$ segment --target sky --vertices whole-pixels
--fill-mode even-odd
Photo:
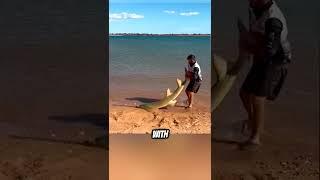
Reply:
[[[202,0],[148,0],[127,0],[111,0],[109,4],[109,33],[142,33],[165,34],[193,33],[210,34],[211,30],[211,10],[210,1]]]

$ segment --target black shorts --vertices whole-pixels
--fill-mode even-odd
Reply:
[[[201,85],[201,81],[199,81],[191,80],[188,85],[186,89],[186,91],[197,93]]]
[[[266,97],[268,98],[266,99],[274,100],[277,96],[280,91],[281,88],[287,73],[287,71],[285,67],[284,69],[284,65],[276,64],[270,64],[268,65],[260,63],[254,63],[251,68],[242,86],[242,90],[248,93],[254,94],[255,96]]]

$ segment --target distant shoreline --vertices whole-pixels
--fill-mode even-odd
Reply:
[[[139,33],[112,33],[108,35],[111,36],[209,36],[212,34],[155,34]]]

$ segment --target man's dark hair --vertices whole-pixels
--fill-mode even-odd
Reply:
[[[194,60],[195,62],[196,58],[193,54],[191,54],[187,56],[187,59],[190,60]]]

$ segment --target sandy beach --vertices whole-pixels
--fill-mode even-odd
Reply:
[[[165,128],[170,129],[170,132],[176,134],[210,134],[211,120],[209,111],[205,111],[198,108],[195,108],[191,110],[187,110],[183,107],[171,107],[167,109],[161,109],[157,111],[153,112],[149,112],[143,109],[132,107],[114,106],[110,107],[109,125],[110,127],[109,132],[113,134],[113,133],[140,134],[151,133],[151,129],[161,128]]]
[[[1,138],[0,155],[0,180],[25,180],[29,179],[38,180],[83,180],[92,179],[96,180],[105,179],[107,166],[106,161],[106,150],[102,148],[92,147],[88,147],[78,144],[42,141],[31,139]]]
[[[168,107],[159,109],[152,112],[147,111],[137,107],[142,104],[153,102],[160,100],[164,95],[164,90],[160,91],[151,87],[150,90],[137,90],[133,89],[129,91],[114,88],[110,90],[114,93],[110,96],[109,107],[109,133],[114,134],[122,133],[127,134],[143,134],[150,133],[152,129],[161,128],[169,128],[172,134],[210,134],[211,120],[211,115],[209,105],[210,99],[203,89],[197,96],[192,109],[185,109],[185,102],[186,96],[183,91],[177,99],[177,103],[175,107]]]

